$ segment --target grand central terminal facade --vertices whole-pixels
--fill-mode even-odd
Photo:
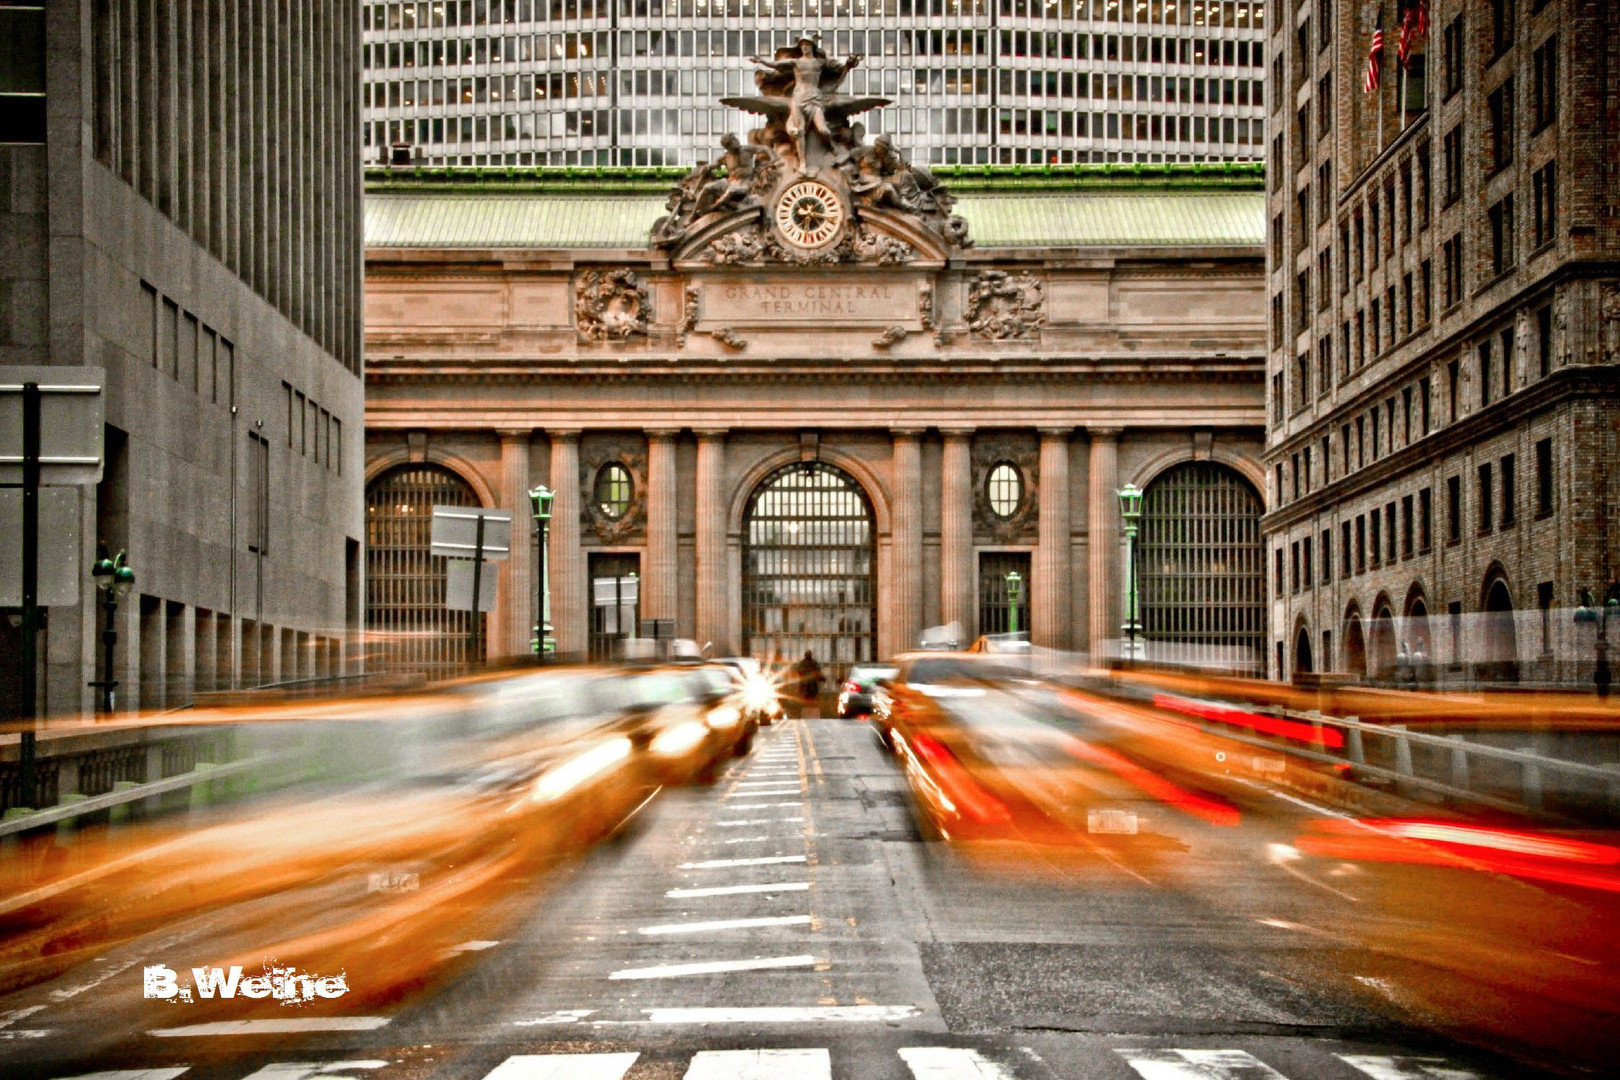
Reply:
[[[1255,669],[1266,656],[1264,510],[1264,196],[1258,174],[1241,166],[923,170],[881,136],[869,143],[854,116],[883,102],[836,93],[846,65],[811,45],[760,62],[759,95],[723,103],[763,119],[745,139],[727,135],[714,161],[691,170],[542,170],[519,173],[378,171],[368,179],[366,260],[368,627],[397,664],[451,668],[471,660],[466,614],[444,611],[445,564],[427,551],[431,505],[455,503],[511,510],[514,536],[483,637],[489,658],[529,656],[545,599],[559,659],[605,658],[654,618],[722,655],[814,656],[832,672],[915,647],[927,627],[948,626],[954,639],[1025,629],[1037,646],[1115,652],[1127,604],[1127,550],[1117,492],[1129,483],[1145,491],[1136,555],[1146,653]],[[554,492],[542,565],[528,491],[542,485]]]

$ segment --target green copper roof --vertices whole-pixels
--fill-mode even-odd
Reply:
[[[1265,197],[1263,191],[1234,186],[1098,189],[975,190],[963,183],[957,205],[978,248],[1186,246],[1261,246],[1265,238]],[[665,212],[663,193],[590,194],[492,188],[466,191],[426,185],[417,190],[390,184],[385,191],[372,190],[366,197],[366,244],[373,248],[638,248],[646,246],[651,225]]]

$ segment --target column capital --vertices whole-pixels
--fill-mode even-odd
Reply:
[[[1089,438],[1093,441],[1117,441],[1124,428],[1117,426],[1087,426],[1085,430]]]
[[[921,437],[924,433],[926,429],[917,427],[892,427],[889,432],[893,438],[905,438],[916,439]]]
[[[678,437],[680,433],[680,428],[646,428],[643,433],[649,440],[656,439],[673,439]]]
[[[941,436],[947,439],[958,438],[971,438],[975,433],[974,427],[942,427],[939,429]]]
[[[723,441],[728,434],[728,429],[722,428],[695,428],[694,433],[700,442],[710,442]]]
[[[535,431],[531,428],[496,428],[496,433],[503,441],[524,440],[530,439]]]
[[[1070,438],[1076,429],[1071,425],[1065,426],[1041,426],[1036,429],[1043,438]]]
[[[582,433],[581,429],[575,428],[548,428],[545,433],[552,442],[577,442]]]

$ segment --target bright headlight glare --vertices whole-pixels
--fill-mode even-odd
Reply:
[[[702,742],[706,735],[706,729],[703,724],[692,721],[687,721],[664,730],[653,739],[649,747],[653,753],[663,755],[678,755],[686,753]]]
[[[736,725],[742,717],[738,709],[728,705],[723,705],[712,709],[707,713],[706,720],[709,726],[718,729],[728,729]]]
[[[743,697],[745,705],[752,711],[773,711],[777,705],[777,696],[775,691],[767,680],[756,676],[748,678],[743,687]]]
[[[618,737],[606,741],[546,771],[535,782],[532,798],[537,802],[557,799],[594,777],[604,772],[629,756],[633,745],[627,737]]]

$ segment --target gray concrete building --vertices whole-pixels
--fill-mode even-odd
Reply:
[[[889,97],[894,106],[867,119],[872,132],[895,135],[921,163],[939,164],[1209,161],[1262,158],[1268,5],[1260,0],[601,0],[435,0],[364,4],[366,161],[379,162],[399,143],[424,166],[692,166],[726,131],[741,135],[748,121],[716,99],[754,92],[753,54],[769,57],[808,32],[836,55],[862,54],[846,85],[851,93]]]
[[[1598,628],[1573,617],[1586,592],[1599,603],[1620,576],[1620,537],[1610,519],[1620,500],[1620,222],[1613,70],[1620,41],[1620,8],[1581,0],[1437,0],[1424,6],[1430,26],[1403,69],[1397,56],[1400,5],[1381,5],[1386,45],[1377,91],[1362,91],[1374,21],[1372,8],[1319,1],[1287,4],[1288,17],[1272,28],[1272,54],[1280,63],[1271,122],[1269,295],[1270,328],[1267,543],[1271,562],[1273,670],[1283,675],[1331,669],[1378,681],[1511,682],[1591,686]]]
[[[105,370],[105,479],[79,492],[79,538],[45,537],[41,557],[79,567],[81,601],[48,609],[42,685],[46,711],[60,716],[92,709],[102,627],[90,570],[98,540],[126,553],[137,582],[116,613],[119,709],[163,709],[184,705],[195,692],[333,672],[343,664],[342,639],[359,617],[362,564],[361,200],[359,146],[359,27],[355,8],[215,0],[157,5],[126,0],[0,6],[0,89],[0,366],[89,365]],[[19,652],[14,619],[0,620],[0,655],[14,665]]]
[[[544,483],[556,493],[545,562],[556,648],[563,657],[606,656],[645,619],[670,619],[679,635],[768,659],[812,649],[831,672],[914,647],[924,628],[955,623],[959,639],[1017,628],[1044,646],[1119,652],[1127,589],[1118,489],[1130,482],[1145,490],[1140,579],[1147,655],[1254,670],[1264,655],[1265,569],[1259,533],[1263,418],[1262,186],[1257,169],[1232,166],[1059,167],[1050,172],[912,167],[882,138],[864,143],[853,119],[873,115],[867,98],[836,92],[841,58],[814,53],[760,86],[755,132],[716,148],[717,162],[674,179],[648,170],[517,178],[379,170],[369,178],[367,201],[367,407],[368,625],[398,664],[418,668],[466,662],[466,620],[443,612],[444,560],[429,556],[424,508],[438,501],[511,509],[517,527],[485,638],[492,656],[527,656],[542,589],[526,490]],[[791,88],[804,78],[824,87],[819,103],[796,104]]]

